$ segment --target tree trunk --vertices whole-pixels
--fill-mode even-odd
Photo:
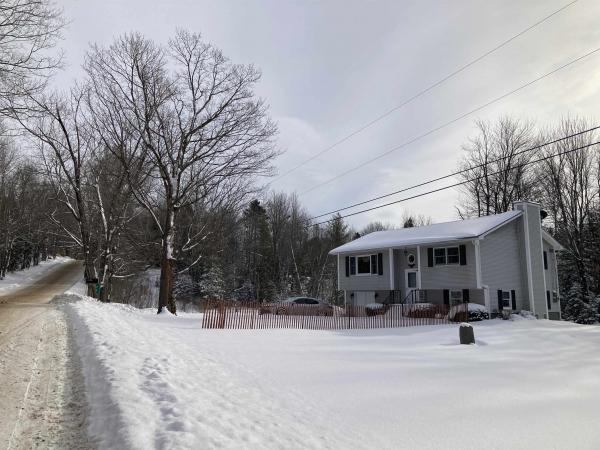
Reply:
[[[87,286],[87,296],[95,298],[98,296],[96,295],[95,282],[90,282],[96,278],[96,273],[94,265],[93,257],[90,251],[89,244],[89,237],[86,231],[82,230],[82,249],[84,256],[84,275]]]
[[[167,308],[171,313],[176,314],[176,307],[173,295],[173,276],[174,264],[175,222],[175,211],[168,207],[163,236],[163,244],[161,260],[161,268],[159,296],[158,313],[161,313],[163,308]]]

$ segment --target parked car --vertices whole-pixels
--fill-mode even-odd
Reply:
[[[316,316],[314,315],[331,316],[335,314],[340,308],[334,306],[324,301],[308,297],[291,297],[280,302],[262,304],[259,310],[259,314],[293,315],[303,315]]]

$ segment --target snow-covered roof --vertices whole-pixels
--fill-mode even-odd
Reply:
[[[329,254],[335,254],[371,250],[393,248],[400,248],[408,246],[461,240],[479,237],[513,220],[523,213],[519,210],[512,210],[504,213],[471,219],[440,223],[424,226],[373,232],[341,246],[331,250]]]

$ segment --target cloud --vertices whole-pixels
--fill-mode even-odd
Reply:
[[[259,3],[182,0],[178,2],[155,0],[150,8],[145,0],[116,1],[92,0],[81,2],[62,0],[67,16],[73,21],[65,34],[65,49],[72,69],[64,81],[69,84],[90,41],[109,42],[114,35],[136,29],[159,41],[165,41],[178,26],[200,32],[235,62],[256,64],[264,74],[257,91],[271,106],[271,111],[280,128],[279,145],[286,152],[275,162],[280,175],[459,67],[566,4],[567,0],[528,2],[513,0],[430,2],[351,2],[339,0],[324,2],[287,2],[268,0]],[[493,120],[505,114],[536,121],[540,127],[568,114],[594,116],[600,98],[598,73],[600,54],[555,75],[370,164],[362,162],[446,122],[600,45],[600,29],[597,25],[600,2],[580,1],[450,80],[346,142],[272,184],[274,189],[302,192],[359,164],[361,168],[300,198],[313,215],[436,177],[455,170],[463,142],[474,132],[473,121],[478,118]],[[437,221],[456,218],[457,191],[446,191],[348,219],[358,228],[371,220],[399,221],[404,208],[431,216]]]

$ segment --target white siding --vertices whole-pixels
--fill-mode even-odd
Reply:
[[[481,240],[480,247],[482,279],[482,284],[489,287],[491,311],[498,310],[498,299],[497,290],[503,290],[508,291],[515,290],[517,310],[529,309],[525,259],[523,241],[520,236],[523,228],[522,218],[518,218],[486,236]]]
[[[436,244],[429,247],[440,247],[457,246],[462,244],[466,246],[466,265],[453,265],[428,267],[428,261],[427,246],[421,246],[421,273],[422,287],[425,289],[458,289],[477,288],[476,277],[475,254],[474,245],[469,240],[462,242],[453,242]]]
[[[375,250],[370,252],[365,252],[345,254],[340,254],[338,269],[339,279],[339,289],[350,291],[372,291],[383,290],[390,291],[389,260],[389,250]],[[356,256],[370,254],[377,254],[382,252],[383,262],[383,275],[351,275],[346,278],[345,261],[346,256]]]

